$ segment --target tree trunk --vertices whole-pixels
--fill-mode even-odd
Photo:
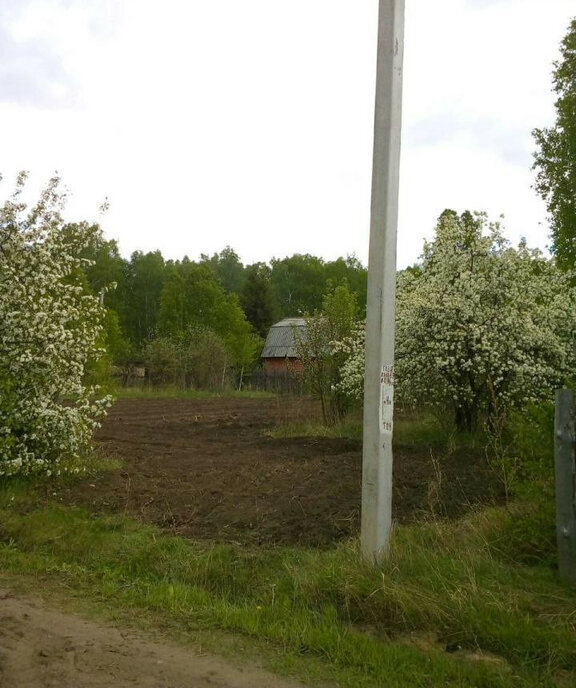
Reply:
[[[459,432],[473,433],[477,428],[478,420],[478,411],[477,404],[473,403],[473,404],[462,406],[455,406],[455,413],[454,418],[456,427]]]

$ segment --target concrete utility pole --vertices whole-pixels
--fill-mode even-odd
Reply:
[[[366,335],[366,358],[364,404],[363,474],[362,497],[361,536],[362,553],[367,560],[378,561],[384,555],[388,544],[391,526],[394,363],[396,256],[401,125],[403,52],[404,30],[404,0],[379,0],[379,15],[376,96],[370,238]]]

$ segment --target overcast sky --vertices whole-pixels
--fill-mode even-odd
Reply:
[[[366,263],[368,247],[377,16],[377,0],[121,0],[0,0],[0,169],[7,178],[0,191],[5,196],[18,169],[30,170],[36,189],[57,169],[72,192],[68,213],[71,219],[96,219],[99,205],[108,196],[111,208],[102,220],[108,238],[118,239],[122,254],[159,248],[166,257],[198,256],[231,245],[246,263],[303,252],[330,259],[353,253]],[[443,208],[485,210],[494,219],[504,213],[507,236],[514,242],[524,235],[532,246],[546,247],[548,231],[544,206],[533,190],[531,129],[554,123],[551,66],[576,7],[574,0],[406,0],[403,136],[398,258],[400,268],[415,261]]]

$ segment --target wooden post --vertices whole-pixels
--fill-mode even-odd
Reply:
[[[576,468],[574,448],[574,396],[571,390],[565,389],[556,390],[555,425],[555,475],[556,497],[556,522],[558,553],[559,573],[562,578],[576,585]]]

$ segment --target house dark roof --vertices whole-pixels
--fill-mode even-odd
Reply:
[[[297,334],[304,342],[306,338],[306,324],[304,318],[286,318],[271,327],[268,334],[264,348],[261,355],[262,358],[298,358],[295,336]]]

